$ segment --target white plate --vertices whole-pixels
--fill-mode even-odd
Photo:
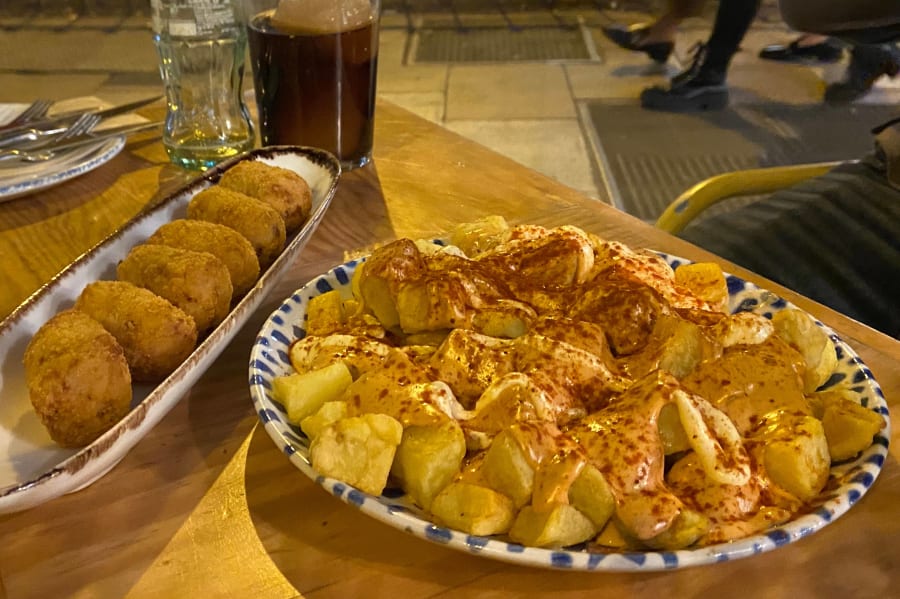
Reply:
[[[124,148],[126,139],[123,137],[101,140],[93,144],[58,153],[47,161],[32,163],[16,161],[0,161],[0,202],[11,200],[58,184],[88,172],[106,163],[118,154]],[[0,125],[7,123],[28,106],[24,104],[1,104],[0,109]]]
[[[840,364],[825,386],[849,383],[862,405],[884,416],[885,426],[875,437],[871,446],[854,461],[834,465],[831,470],[832,481],[836,484],[822,494],[810,512],[772,530],[731,542],[696,549],[618,553],[598,553],[574,548],[554,550],[520,546],[499,537],[479,537],[435,525],[397,489],[388,489],[378,497],[367,494],[343,482],[321,476],[311,467],[307,439],[298,427],[288,424],[284,407],[270,396],[272,378],[293,372],[287,351],[292,340],[305,336],[306,309],[309,299],[333,289],[337,289],[350,298],[350,281],[358,261],[353,261],[340,266],[312,281],[287,298],[263,326],[252,349],[249,368],[251,396],[261,422],[280,450],[304,473],[330,493],[374,518],[421,538],[459,550],[509,562],[538,567],[594,571],[653,571],[675,569],[738,559],[771,550],[812,534],[845,513],[870,487],[879,473],[886,457],[890,436],[888,409],[881,389],[859,357],[831,330],[823,326],[835,343]],[[768,316],[791,305],[784,300],[734,276],[728,276],[731,312],[751,311]],[[663,255],[672,266],[688,261],[676,257]]]
[[[149,212],[142,215],[80,258],[29,299],[0,324],[0,496],[0,513],[21,510],[86,486],[112,468],[178,401],[215,359],[258,306],[277,280],[293,262],[318,226],[333,197],[340,173],[339,163],[328,153],[311,148],[275,147],[260,149],[210,170]],[[225,320],[208,335],[178,369],[158,386],[135,386],[133,408],[121,422],[90,445],[80,450],[62,449],[52,442],[30,405],[22,365],[25,347],[38,328],[60,310],[70,307],[88,282],[115,278],[115,267],[131,248],[147,239],[160,225],[183,216],[190,198],[197,192],[213,184],[227,168],[242,160],[258,160],[295,171],[306,179],[312,190],[312,214],[301,230],[291,239],[282,253],[234,308]]]

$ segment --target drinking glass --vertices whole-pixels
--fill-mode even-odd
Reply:
[[[262,145],[303,145],[321,148],[335,154],[345,170],[360,167],[371,160],[376,86],[380,0],[244,0],[244,5]]]

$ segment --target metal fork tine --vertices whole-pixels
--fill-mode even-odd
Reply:
[[[53,102],[48,100],[40,99],[33,102],[21,113],[6,126],[13,126],[26,123],[32,120],[38,119],[46,115]]]
[[[59,136],[59,140],[67,139],[90,132],[99,122],[101,120],[99,116],[92,114],[84,114],[79,117],[66,131]]]

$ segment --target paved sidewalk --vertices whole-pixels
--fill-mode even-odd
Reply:
[[[611,202],[609,171],[596,130],[588,115],[591,104],[599,101],[635,105],[641,88],[662,82],[689,61],[689,46],[708,35],[711,15],[687,21],[669,65],[657,66],[643,55],[617,49],[602,36],[600,26],[613,21],[628,22],[648,18],[645,12],[601,9],[602,3],[574,0],[552,2],[524,0],[516,4],[525,10],[506,9],[514,3],[467,0],[385,0],[379,64],[379,93],[391,101],[603,201]],[[146,7],[100,0],[66,12],[64,0],[42,0],[9,0],[8,8],[16,4],[34,9],[0,12],[0,102],[27,101],[36,97],[62,98],[93,94],[114,103],[162,92]],[[761,46],[793,37],[769,7],[761,14],[734,61],[729,81],[733,90],[733,107],[763,102],[814,107],[819,104],[826,82],[840,78],[843,64],[823,69],[767,63],[755,57]],[[900,80],[882,82],[865,101],[900,106]],[[471,44],[480,44],[477,55],[485,58],[472,61]]]

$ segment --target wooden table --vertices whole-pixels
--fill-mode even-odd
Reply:
[[[513,222],[577,225],[604,236],[696,259],[709,259],[709,254],[389,104],[378,105],[375,164],[343,176],[334,204],[303,254],[261,308],[211,368],[169,414],[110,473],[86,489],[17,514],[0,517],[0,596],[19,597],[375,597],[486,596],[585,597],[589,596],[708,597],[878,597],[895,595],[900,579],[900,468],[897,463],[898,429],[893,430],[892,451],[874,488],[845,516],[805,540],[766,554],[723,564],[656,574],[579,573],[541,570],[509,565],[428,543],[373,520],[322,491],[289,463],[257,424],[245,380],[250,344],[263,319],[285,296],[313,276],[342,261],[346,252],[397,237],[434,235],[459,222],[499,213]],[[95,171],[53,189],[0,206],[0,318],[75,257],[192,176],[169,164],[157,136],[133,138],[123,154]],[[829,324],[859,352],[878,378],[893,409],[900,403],[900,343],[736,267],[728,269],[784,295]]]

